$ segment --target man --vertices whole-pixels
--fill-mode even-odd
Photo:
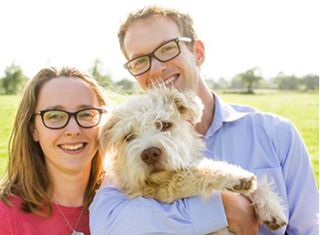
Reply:
[[[230,105],[225,103],[209,90],[200,74],[200,69],[205,59],[205,46],[196,36],[190,16],[173,10],[156,7],[149,7],[130,14],[121,27],[118,35],[122,51],[128,60],[125,66],[144,89],[148,89],[155,82],[164,82],[167,86],[174,87],[179,90],[191,90],[200,97],[205,107],[201,121],[196,127],[197,131],[203,135],[207,146],[206,157],[218,160],[223,160],[238,165],[255,173],[258,177],[265,174],[274,181],[276,190],[283,200],[287,210],[288,225],[272,234],[318,234],[318,228],[317,215],[319,206],[318,193],[308,155],[304,144],[298,132],[290,122],[274,115],[262,113],[249,107]],[[264,225],[260,226],[247,199],[240,195],[233,193],[213,193],[209,201],[205,202],[200,198],[196,197],[179,200],[171,204],[162,204],[157,201],[140,197],[129,200],[116,189],[106,185],[99,190],[90,210],[90,226],[92,234],[176,234],[204,234],[216,231],[228,225],[230,230],[237,234],[258,234],[271,234]]]

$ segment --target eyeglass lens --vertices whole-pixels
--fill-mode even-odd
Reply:
[[[172,40],[161,46],[154,51],[149,55],[142,56],[135,59],[131,61],[127,64],[127,67],[130,73],[131,73],[135,76],[139,74],[141,74],[149,70],[151,66],[151,58],[154,57],[158,60],[162,62],[165,62],[170,60],[176,57],[180,53],[180,49],[177,41],[176,40]]]
[[[43,113],[43,121],[45,125],[46,126],[50,128],[61,128],[68,124],[69,119],[70,121],[71,116],[75,116],[77,123],[82,127],[90,127],[94,126],[98,124],[100,120],[100,114],[99,110],[95,109],[86,109],[88,110],[83,110],[73,114],[73,115],[65,111],[59,110],[49,110]]]

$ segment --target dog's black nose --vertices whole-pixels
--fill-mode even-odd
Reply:
[[[141,159],[147,164],[154,164],[158,162],[160,158],[161,154],[161,149],[160,149],[156,147],[151,147],[144,150],[141,155]]]

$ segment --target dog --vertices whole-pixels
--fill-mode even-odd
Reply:
[[[267,179],[263,179],[257,183],[256,175],[237,166],[220,161],[209,160],[202,155],[205,146],[201,135],[196,132],[194,127],[201,119],[203,106],[199,98],[191,92],[180,92],[174,89],[160,87],[151,89],[146,95],[137,96],[131,99],[126,103],[110,111],[105,124],[99,134],[99,141],[102,151],[107,154],[109,164],[106,171],[112,179],[113,183],[130,198],[141,196],[152,198],[165,203],[171,203],[178,199],[199,195],[208,199],[213,190],[223,191],[227,190],[240,193],[246,196],[252,201],[256,215],[261,222],[267,225],[268,229],[275,230],[287,224],[280,197],[271,190],[271,186]],[[227,228],[213,234],[232,234]]]

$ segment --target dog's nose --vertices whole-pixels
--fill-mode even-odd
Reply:
[[[144,150],[141,155],[142,160],[147,164],[154,164],[159,161],[161,154],[161,149],[160,149],[156,147],[151,147]]]

